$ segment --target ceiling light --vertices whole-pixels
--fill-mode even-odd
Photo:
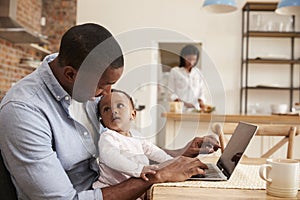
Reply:
[[[300,0],[282,0],[278,3],[277,8],[275,11],[276,13],[284,15],[295,15],[300,14]]]
[[[226,13],[231,12],[237,10],[237,8],[235,0],[205,0],[203,6],[205,10],[215,13]]]

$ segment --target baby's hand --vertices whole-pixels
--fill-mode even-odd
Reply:
[[[141,173],[140,177],[144,180],[147,181],[149,180],[146,175],[149,174],[154,174],[157,172],[155,171],[159,169],[160,168],[156,165],[150,165],[148,166],[144,166]]]

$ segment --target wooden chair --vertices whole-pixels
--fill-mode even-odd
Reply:
[[[1,153],[1,149],[0,152],[0,196],[1,200],[2,198],[6,200],[17,200],[17,195],[16,190],[14,186],[9,173],[5,166]]]
[[[285,125],[260,124],[256,136],[265,136],[284,137],[272,147],[260,156],[262,157],[260,158],[268,158],[272,155],[278,150],[286,143],[288,143],[287,151],[287,155],[286,158],[292,159],[293,157],[294,140],[295,136],[299,134],[299,132],[297,128],[297,126]],[[227,143],[225,135],[232,135],[238,123],[224,123],[222,126],[220,123],[216,123],[212,125],[212,131],[219,136],[219,139],[221,147],[222,154]]]

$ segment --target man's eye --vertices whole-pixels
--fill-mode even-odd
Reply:
[[[117,106],[117,108],[123,108],[124,106],[124,104],[120,103],[118,103]]]

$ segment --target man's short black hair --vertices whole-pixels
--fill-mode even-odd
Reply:
[[[124,67],[124,60],[122,51],[120,46],[110,32],[104,27],[97,24],[91,23],[85,23],[87,24],[78,25],[71,28],[64,34],[61,40],[60,48],[58,58],[59,64],[61,67],[66,66],[71,66],[78,70],[86,57],[95,47],[103,42],[108,39],[110,40],[110,48],[114,50],[118,56],[109,66],[115,68]]]

